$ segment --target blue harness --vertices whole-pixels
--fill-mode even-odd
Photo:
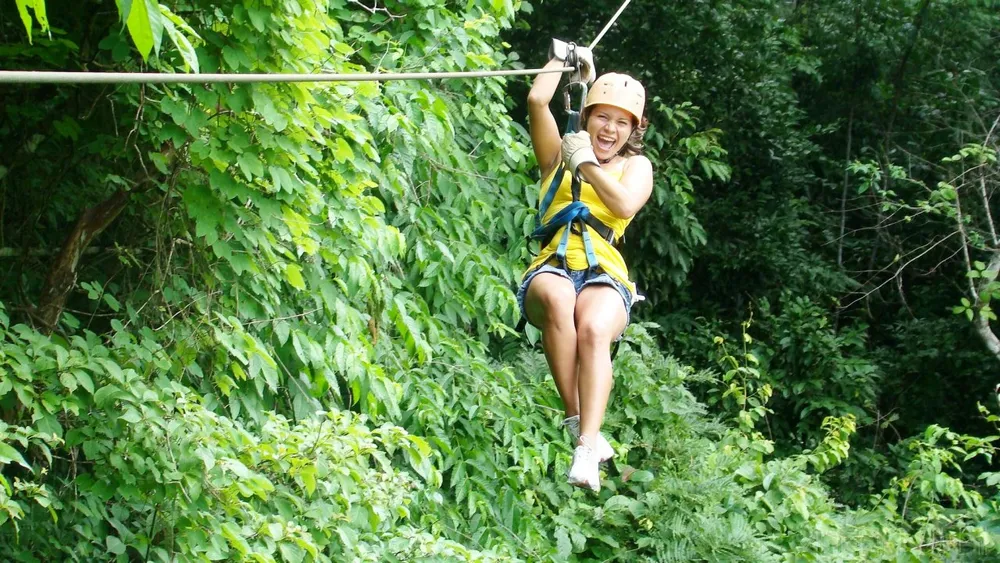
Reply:
[[[614,246],[618,242],[614,230],[592,215],[588,206],[579,199],[582,185],[579,176],[573,176],[571,187],[573,201],[554,215],[546,222],[542,222],[568,170],[562,164],[554,175],[536,216],[536,228],[528,239],[541,241],[542,248],[546,247],[560,229],[564,229],[555,255],[563,268],[568,270],[566,255],[570,233],[580,234],[583,240],[589,270],[596,269],[599,265],[588,227],[594,230],[604,239]]]

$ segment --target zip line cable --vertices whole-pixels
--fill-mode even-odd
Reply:
[[[617,20],[626,7],[630,4],[631,0],[625,0],[613,17],[592,42],[588,48],[593,50],[600,41]]]
[[[163,84],[193,83],[197,84],[212,83],[280,83],[303,82],[346,82],[419,80],[530,75],[549,73],[564,73],[574,71],[574,67],[563,67],[556,69],[537,69],[449,72],[399,73],[305,74],[278,73],[266,74],[184,74],[148,73],[80,72],[44,71],[0,71],[0,83],[23,84]]]
[[[574,71],[574,67],[564,67],[556,69],[536,69],[448,72],[398,73],[307,74],[279,73],[255,74],[193,74],[48,71],[0,71],[0,84],[161,84],[250,83],[343,82],[421,80],[535,75],[549,73],[566,73]],[[632,0],[625,0],[617,12],[588,47],[593,50]]]

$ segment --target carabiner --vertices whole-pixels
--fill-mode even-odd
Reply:
[[[564,105],[567,113],[574,111],[572,106],[570,90],[571,90],[573,86],[579,86],[580,90],[579,107],[578,112],[582,112],[588,91],[588,85],[584,82],[581,81],[577,82],[571,82],[567,83],[563,90],[564,98]]]
[[[588,92],[588,87],[586,83],[581,81],[567,83],[563,90],[564,104],[565,112],[569,115],[567,126],[567,130],[574,132],[580,129],[580,120]],[[580,90],[579,106],[579,110],[574,110],[571,97],[571,90],[573,86],[579,86]]]

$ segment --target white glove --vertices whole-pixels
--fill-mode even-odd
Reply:
[[[571,50],[569,44],[560,40],[553,38],[550,45],[549,54],[550,59],[557,59],[566,62],[568,66],[579,66],[579,72],[575,72],[570,75],[570,82],[584,82],[588,84],[593,83],[596,78],[596,68],[593,57],[593,53],[589,48],[577,46]]]
[[[588,162],[600,166],[599,162],[596,157],[593,147],[590,134],[585,131],[567,134],[563,137],[561,147],[563,161],[570,171],[575,176],[580,165]]]

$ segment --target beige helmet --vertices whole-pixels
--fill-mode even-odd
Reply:
[[[635,117],[637,122],[641,122],[644,107],[645,91],[641,83],[629,75],[616,73],[606,73],[597,79],[590,88],[584,107],[586,108],[596,104],[606,104],[620,108],[630,113]]]

